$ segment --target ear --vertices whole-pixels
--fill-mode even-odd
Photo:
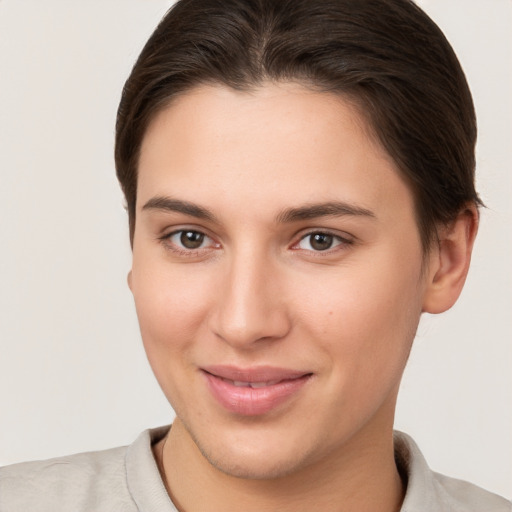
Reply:
[[[469,268],[473,246],[478,228],[479,213],[475,205],[470,205],[460,212],[456,219],[446,226],[441,227],[438,231],[439,246],[432,250],[429,259],[429,266],[427,270],[428,278],[427,286],[424,298],[422,311],[435,314],[444,312],[452,307],[458,298],[464,285]]]
[[[132,284],[132,271],[131,269],[128,273],[127,278],[127,283],[129,288],[133,293]]]

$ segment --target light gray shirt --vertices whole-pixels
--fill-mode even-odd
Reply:
[[[150,447],[168,432],[169,426],[143,432],[130,446],[101,451],[80,454],[43,461],[22,463],[0,468],[0,512],[178,512],[167,494]],[[512,503],[469,483],[440,475],[431,471],[415,442],[406,434],[395,432],[395,453],[398,466],[407,479],[407,489],[401,512],[512,512]]]

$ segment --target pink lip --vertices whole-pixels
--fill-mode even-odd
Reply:
[[[210,366],[202,369],[209,388],[213,396],[225,409],[236,414],[248,416],[262,415],[269,412],[285,402],[295,395],[313,374],[288,369],[265,366],[243,369],[230,366]],[[233,381],[248,383],[268,383],[260,387],[236,386]]]

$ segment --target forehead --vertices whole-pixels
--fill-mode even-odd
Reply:
[[[412,202],[412,195],[403,181],[393,161],[372,135],[370,127],[353,102],[338,95],[314,91],[298,84],[266,84],[247,93],[220,86],[203,86],[193,89],[173,100],[170,105],[158,113],[149,125],[142,144],[139,163],[138,204],[148,200],[151,196],[161,194],[178,195],[201,202],[227,202],[234,208],[251,209],[256,197],[268,210],[279,208],[284,200],[300,203],[315,201],[344,200],[375,208],[393,200],[399,190],[408,209]]]

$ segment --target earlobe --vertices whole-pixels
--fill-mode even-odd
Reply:
[[[132,271],[131,269],[128,273],[127,278],[127,283],[129,288],[133,293],[132,284]]]
[[[460,294],[464,285],[469,268],[473,246],[478,227],[478,211],[475,205],[471,205],[461,211],[455,220],[439,230],[439,248],[432,252],[428,273],[428,281],[423,303],[423,312],[434,313],[441,313],[449,309],[454,305]]]

